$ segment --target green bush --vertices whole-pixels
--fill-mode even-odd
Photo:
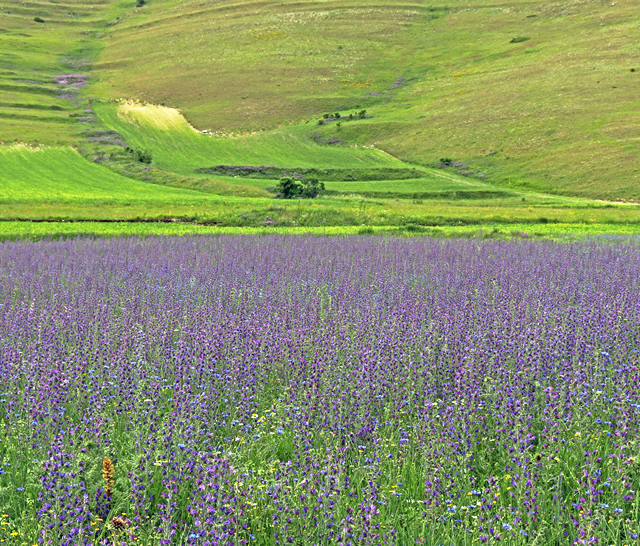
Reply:
[[[314,178],[309,178],[299,182],[292,177],[282,177],[275,189],[276,197],[286,199],[291,199],[298,198],[309,199],[317,197],[325,188],[323,183]]]
[[[276,196],[285,199],[292,199],[300,196],[301,190],[301,185],[297,183],[293,177],[282,177],[275,188],[276,192]]]
[[[324,183],[319,181],[315,178],[309,178],[302,181],[302,185],[301,198],[314,198],[318,196],[325,188]]]
[[[428,231],[428,230],[425,226],[414,224],[408,224],[401,229],[403,229],[408,232],[413,232],[420,233]]]
[[[141,149],[136,149],[128,146],[124,149],[128,153],[137,161],[141,163],[150,164],[152,161],[152,155],[150,151]]]

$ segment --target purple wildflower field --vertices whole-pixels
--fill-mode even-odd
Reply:
[[[334,544],[338,545],[639,544],[639,452],[640,246],[626,243],[445,240],[365,237],[270,236],[91,239],[0,244],[0,488],[1,540],[8,544],[79,545],[237,545]]]

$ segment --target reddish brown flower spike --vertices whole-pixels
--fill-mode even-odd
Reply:
[[[113,464],[111,460],[107,457],[104,457],[103,464],[102,475],[107,484],[106,491],[107,496],[111,496],[112,492],[112,488],[114,484],[115,480],[115,476]]]

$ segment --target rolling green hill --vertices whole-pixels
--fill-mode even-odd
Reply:
[[[0,0],[0,220],[173,220],[224,225],[436,225],[535,222],[640,223],[640,151],[638,91],[640,68],[633,65],[640,34],[633,2],[575,2],[456,0],[440,5],[392,0],[377,4],[360,0],[249,2],[185,0],[76,0],[36,2]],[[315,203],[274,202],[272,189],[281,175],[314,176],[324,181],[327,194]]]
[[[373,144],[397,157],[421,164],[446,156],[482,168],[497,184],[567,194],[614,199],[640,199],[639,80],[637,5],[631,0],[613,2],[521,1],[455,0],[439,5],[428,2],[337,0],[318,2],[217,2],[154,0],[145,8],[129,14],[111,33],[95,72],[101,78],[94,90],[101,95],[134,98],[179,107],[198,129],[226,132],[270,128],[289,123],[314,122],[324,113],[365,108],[374,116],[363,124],[343,124],[339,137],[351,143]]]

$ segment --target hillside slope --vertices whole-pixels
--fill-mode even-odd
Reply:
[[[129,2],[120,0],[46,0],[40,1],[0,0],[0,143],[19,142],[65,145],[77,142],[80,134],[90,126],[93,120],[89,109],[81,98],[90,82],[91,65],[102,49],[103,39],[118,16],[129,8]]]
[[[316,123],[323,113],[366,108],[373,117],[365,123],[320,128],[327,134],[338,133],[348,143],[372,144],[404,160],[424,165],[445,156],[483,170],[493,183],[571,195],[631,200],[640,198],[640,112],[638,97],[640,70],[636,54],[640,34],[634,2],[510,0],[504,2],[453,0],[440,7],[426,2],[342,0],[307,2],[287,0],[276,4],[262,1],[151,0],[144,8],[127,11],[105,38],[106,47],[96,66],[92,92],[104,98],[127,97],[179,107],[196,128],[224,132],[272,129],[282,124]]]

